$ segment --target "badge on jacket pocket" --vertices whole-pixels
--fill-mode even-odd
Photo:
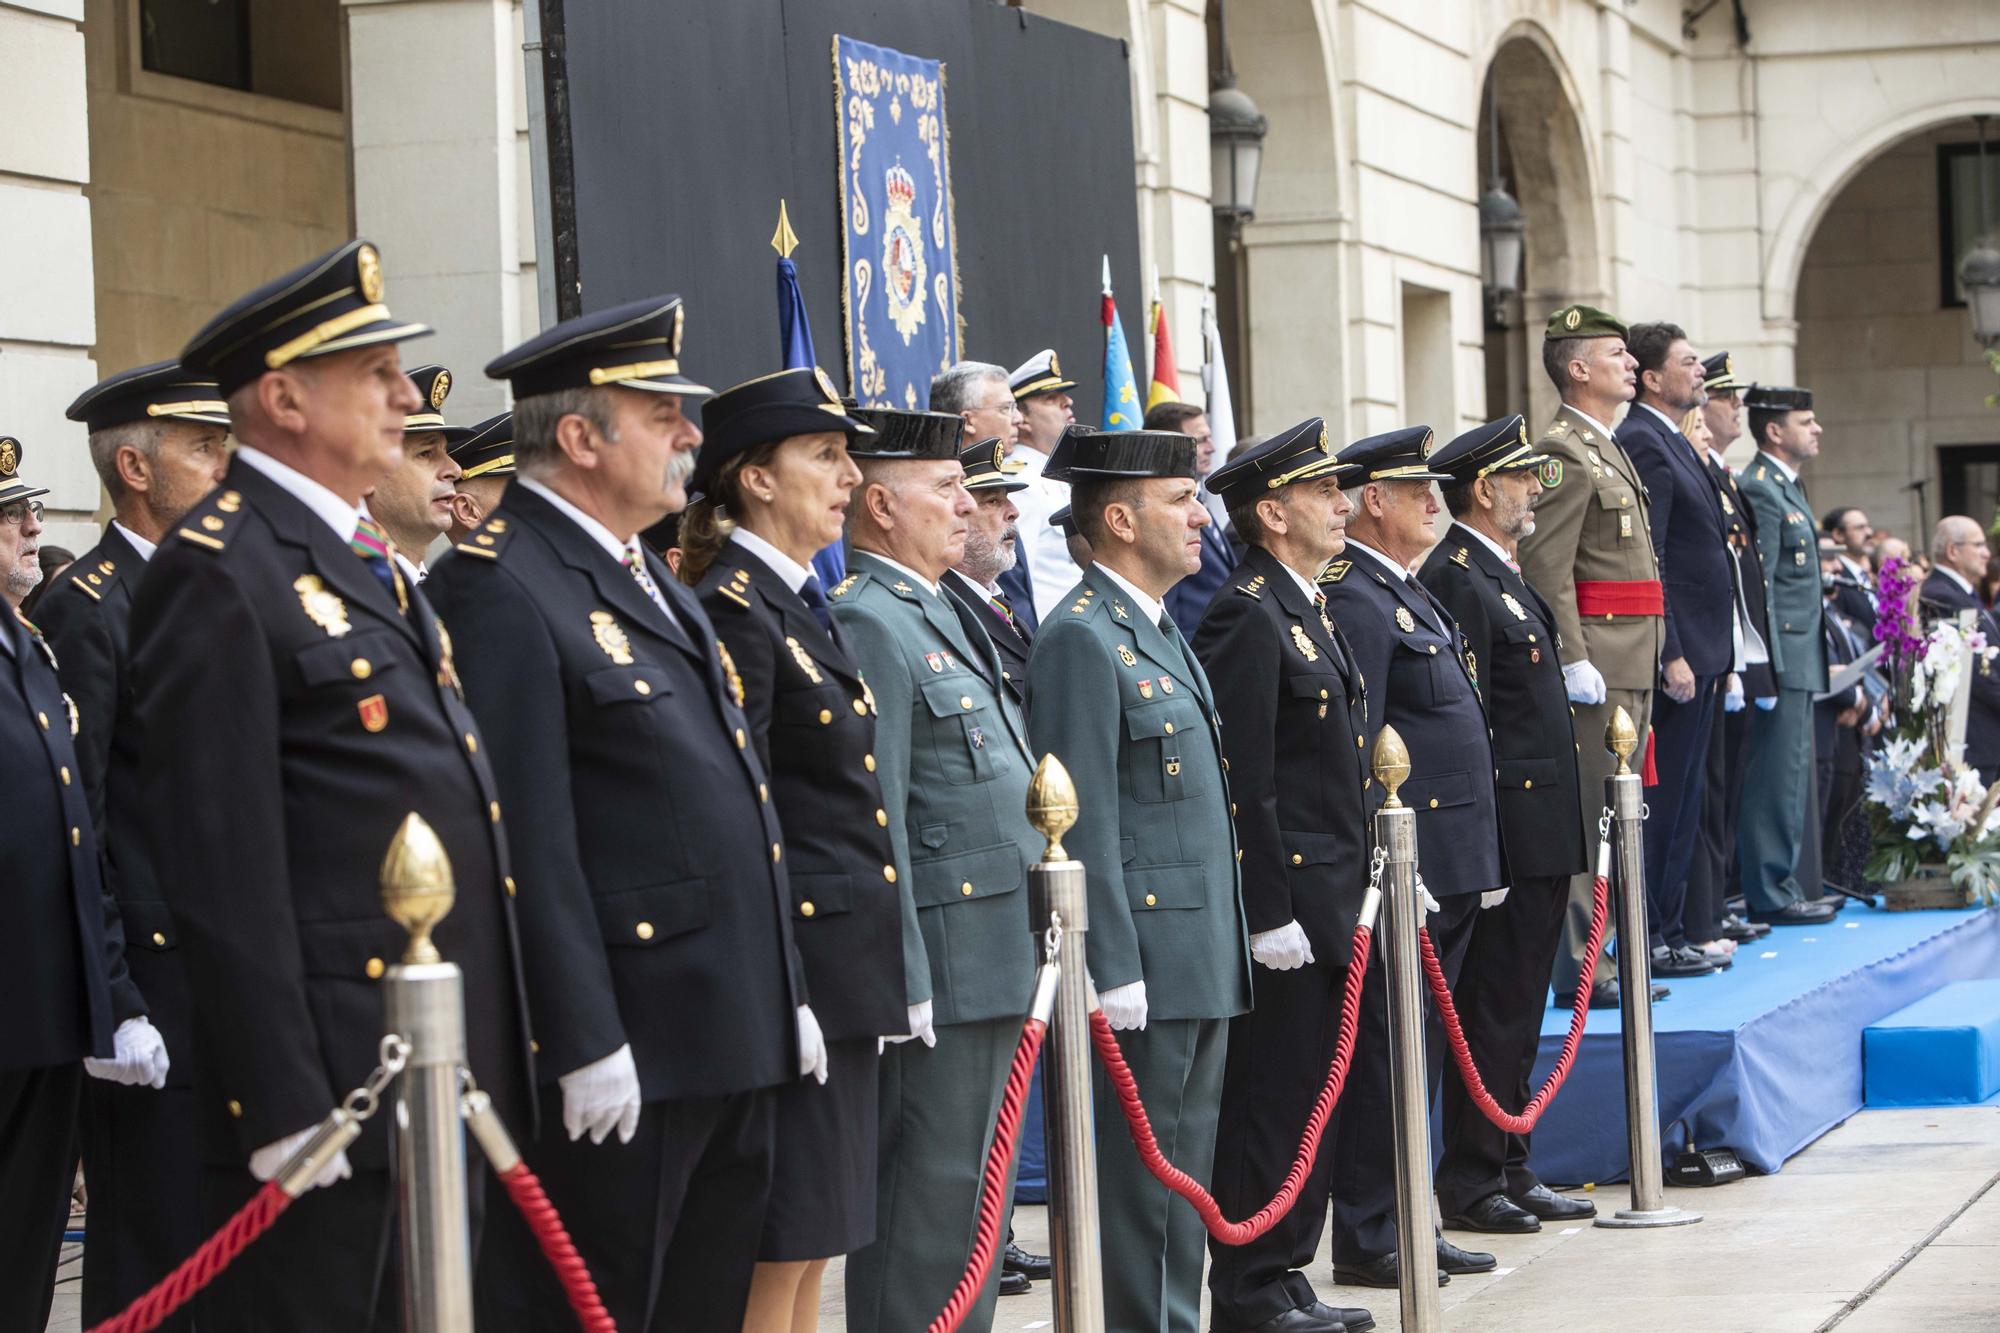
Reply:
[[[385,696],[379,693],[363,699],[357,705],[360,720],[365,730],[370,733],[379,733],[385,729],[388,723],[388,713]]]

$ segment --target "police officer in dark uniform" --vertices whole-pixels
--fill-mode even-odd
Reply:
[[[878,1039],[906,1031],[899,895],[879,872],[894,857],[879,778],[865,762],[876,746],[872,694],[844,649],[810,559],[841,539],[847,497],[860,478],[846,441],[872,430],[847,416],[821,372],[804,367],[750,380],[704,403],[705,438],[691,485],[698,497],[682,515],[680,579],[694,586],[742,683],[744,713],[784,831],[793,928],[828,1051],[829,1081],[797,1081],[778,1092],[776,1168],[744,1328],[752,1333],[787,1333],[818,1318],[821,1275],[829,1257],[857,1250],[875,1237]]]
[[[1429,427],[1413,426],[1360,440],[1341,452],[1340,461],[1360,468],[1348,485],[1356,506],[1348,521],[1346,551],[1320,576],[1329,614],[1347,636],[1371,700],[1363,754],[1383,725],[1393,725],[1410,749],[1411,771],[1399,794],[1415,810],[1420,874],[1438,905],[1429,915],[1429,929],[1448,981],[1456,981],[1482,895],[1508,884],[1498,830],[1488,723],[1452,617],[1424,588],[1410,568],[1434,542],[1438,504],[1431,482],[1450,478],[1429,465],[1435,439]],[[1335,1148],[1333,1259],[1335,1279],[1362,1286],[1398,1286],[1387,1061],[1358,1063],[1350,1078]],[[1357,1049],[1387,1050],[1387,1015],[1379,980],[1365,990]],[[1440,1237],[1437,1243],[1441,1275],[1490,1271],[1496,1264],[1491,1254],[1465,1251]],[[1427,1044],[1429,1085],[1435,1089],[1441,1071],[1442,1032],[1433,1031]],[[1367,787],[1370,818],[1384,799],[1383,788]]]
[[[1244,908],[1255,972],[1255,1008],[1231,1020],[1218,1123],[1213,1189],[1226,1216],[1246,1217],[1270,1200],[1291,1167],[1299,1135],[1333,1055],[1353,933],[1366,889],[1370,842],[1364,798],[1365,691],[1344,635],[1326,615],[1316,576],[1342,550],[1349,503],[1338,487],[1345,469],[1331,452],[1323,419],[1311,418],[1240,454],[1208,479],[1248,546],[1232,583],[1211,601],[1191,645],[1209,676],[1220,716],[1242,862]],[[1214,1329],[1306,1333],[1365,1327],[1373,1323],[1366,1310],[1344,1311],[1321,1305],[1304,1271],[1316,1252],[1325,1219],[1334,1153],[1322,1150],[1291,1212],[1264,1236],[1242,1247],[1210,1242],[1209,1286]]]
[[[412,811],[430,824],[451,860],[457,904],[436,930],[437,947],[464,972],[469,1066],[509,1122],[527,1131],[530,1059],[501,806],[474,718],[460,698],[447,636],[360,503],[400,457],[402,422],[419,400],[398,362],[396,343],[430,331],[390,314],[377,250],[356,239],[256,289],[203,326],[179,357],[190,373],[217,380],[240,444],[222,481],[162,543],[135,598],[130,629],[138,715],[146,720],[139,795],[152,867],[174,916],[194,1003],[195,1088],[204,1142],[203,1231],[222,1224],[376,1065],[383,1018],[375,982],[408,939],[380,908],[378,878],[385,850]],[[351,1181],[306,1195],[198,1299],[202,1329],[391,1328],[397,1319],[386,1129],[378,1116],[353,1147],[327,1164],[317,1182]]]
[[[6,874],[4,929],[0,929],[0,976],[6,977],[7,1023],[0,1040],[0,1242],[8,1259],[0,1268],[0,1327],[38,1330],[47,1323],[75,1159],[73,1138],[82,1074],[159,1089],[170,1069],[168,1053],[125,966],[119,912],[101,879],[99,850],[74,739],[77,712],[58,680],[55,657],[39,631],[10,606],[0,617],[0,755],[8,775],[8,811],[0,823],[0,863]],[[46,492],[17,473],[24,451],[16,438],[0,435],[0,583],[20,564]]]
[[[964,447],[958,456],[965,470],[964,484],[978,506],[970,522],[964,556],[940,581],[940,587],[972,611],[984,626],[1000,657],[1003,678],[1015,703],[1024,704],[1029,653],[1034,629],[1016,610],[1000,584],[1000,576],[1018,565],[1021,553],[1017,528],[1020,514],[1011,496],[1029,488],[1029,482],[1018,479],[1027,466],[1011,457],[1005,441],[995,436]]]
[[[461,652],[468,699],[485,724],[503,799],[534,813],[513,831],[531,1011],[548,1080],[540,1093],[546,1124],[536,1166],[621,1329],[735,1328],[742,1318],[771,1182],[776,1090],[808,1073],[826,1078],[825,1045],[811,1011],[789,925],[793,905],[767,773],[751,750],[740,679],[693,594],[640,546],[638,532],[682,505],[700,435],[684,408],[710,392],[680,372],[681,300],[661,295],[562,322],[494,360],[486,373],[512,383],[518,473],[493,517],[442,561],[430,585]],[[499,1327],[547,1327],[569,1318],[561,1289],[518,1218],[500,1221],[479,1280],[483,1322]],[[623,1147],[602,1146],[614,1128]]]
[[[462,438],[448,444],[448,454],[459,470],[451,505],[451,524],[445,536],[454,545],[467,539],[497,507],[515,471],[512,411],[508,410],[478,423]]]
[[[1506,888],[1486,894],[1453,995],[1475,1063],[1490,1091],[1515,1111],[1527,1104],[1550,969],[1559,945],[1570,877],[1589,868],[1578,788],[1576,736],[1563,678],[1554,611],[1522,577],[1515,557],[1520,539],[1533,529],[1539,467],[1550,460],[1530,446],[1522,417],[1514,415],[1466,432],[1433,456],[1431,467],[1452,477],[1442,489],[1454,522],[1423,564],[1421,581],[1456,620],[1464,656],[1492,723],[1497,811],[1509,878]],[[1594,1205],[1552,1193],[1528,1167],[1528,1139],[1493,1127],[1454,1075],[1443,1086],[1443,1153],[1435,1179],[1446,1226],[1482,1232],[1533,1232],[1542,1220],[1570,1221],[1595,1215]]]
[[[114,1316],[188,1255],[202,1242],[191,1001],[179,950],[180,938],[147,853],[139,794],[141,727],[136,711],[128,626],[136,589],[158,544],[222,477],[227,464],[228,415],[217,386],[165,361],[110,376],[78,397],[66,414],[88,428],[91,458],[116,512],[98,544],[80,557],[38,604],[37,619],[60,661],[63,684],[78,706],[78,764],[105,857],[105,875],[125,923],[128,967],[146,1002],[150,1018],[178,1058],[165,1089],[151,1092],[99,1082],[86,1086],[80,1128],[85,1175],[90,1187],[89,1242],[84,1255],[83,1318],[88,1325]],[[162,1327],[191,1328],[185,1311]]]

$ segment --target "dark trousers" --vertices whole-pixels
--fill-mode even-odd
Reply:
[[[1381,943],[1378,935],[1360,1008],[1356,1056],[1343,1097],[1334,1145],[1332,1259],[1339,1266],[1365,1263],[1397,1250],[1393,1137],[1394,1110],[1390,1086],[1388,1018]],[[1427,926],[1447,980],[1456,984],[1479,913],[1477,893],[1443,898],[1441,910],[1429,915]],[[1427,1006],[1426,1039],[1427,1086],[1434,1101],[1446,1050],[1440,1022]]]
[[[1729,755],[1731,722],[1740,715],[1724,712],[1724,692],[1718,688],[1715,696],[1696,845],[1689,869],[1687,895],[1683,907],[1683,931],[1689,943],[1697,946],[1717,939],[1726,895],[1727,864],[1733,860],[1733,828]]]
[[[62,1065],[0,1071],[0,1257],[0,1328],[38,1333],[47,1323],[76,1160],[75,1130],[82,1066],[77,1062]]]
[[[1211,1189],[1226,1218],[1242,1221],[1269,1202],[1291,1168],[1302,1129],[1321,1090],[1338,1039],[1341,1000],[1348,969],[1330,960],[1287,971],[1256,970],[1254,1010],[1230,1020]],[[1322,1140],[1322,1148],[1291,1211],[1265,1235],[1245,1246],[1228,1246],[1209,1240],[1212,1326],[1218,1330],[1248,1329],[1317,1300],[1304,1271],[1315,1255],[1326,1215],[1340,1112],[1338,1105]]]
[[[1520,877],[1502,905],[1478,912],[1453,995],[1473,1058],[1485,1083],[1504,1109],[1518,1114],[1527,1105],[1548,988],[1545,979],[1560,941],[1569,880],[1565,877]],[[1446,1075],[1442,1091],[1442,1157],[1436,1171],[1436,1190],[1442,1214],[1460,1213],[1495,1192],[1521,1196],[1541,1182],[1527,1166],[1529,1139],[1495,1128],[1467,1094],[1462,1079],[1454,1072]]]
[[[1654,760],[1659,782],[1644,793],[1649,814],[1642,828],[1651,947],[1686,945],[1684,914],[1690,868],[1698,842],[1718,679],[1712,676],[1696,676],[1694,697],[1686,703],[1676,702],[1662,689],[1653,698]]]
[[[594,1146],[587,1135],[571,1142],[562,1128],[562,1089],[552,1083],[541,1093],[543,1136],[523,1151],[585,1261],[609,1315],[624,1333],[735,1333],[741,1326],[771,1188],[776,1098],[769,1089],[718,1097],[647,1102],[632,1142],[621,1145],[615,1134]],[[559,1284],[519,1214],[511,1206],[497,1210],[476,1278],[480,1327],[499,1329],[560,1329],[575,1325]]]
[[[90,1197],[83,1262],[82,1317],[86,1328],[118,1314],[190,1255],[204,1241],[200,1204],[202,1183],[194,1091],[185,1085],[156,1090],[87,1079],[83,1090],[80,1126],[83,1167]],[[185,1310],[158,1326],[169,1331],[192,1329],[192,1314]]]

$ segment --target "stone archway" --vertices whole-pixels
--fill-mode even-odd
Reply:
[[[1597,216],[1596,170],[1572,81],[1549,36],[1537,25],[1522,22],[1503,32],[1488,66],[1478,125],[1479,193],[1496,172],[1520,204],[1525,224],[1521,291],[1499,310],[1500,325],[1488,320],[1485,343],[1487,415],[1521,412],[1537,427],[1552,415],[1558,400],[1539,363],[1541,328],[1548,312],[1574,300],[1604,305],[1607,290]],[[1489,119],[1498,107],[1497,151]]]

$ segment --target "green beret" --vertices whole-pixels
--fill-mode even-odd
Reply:
[[[1613,336],[1623,339],[1628,337],[1627,327],[1610,314],[1589,305],[1571,304],[1556,310],[1549,318],[1545,333],[1546,339],[1589,338]]]

